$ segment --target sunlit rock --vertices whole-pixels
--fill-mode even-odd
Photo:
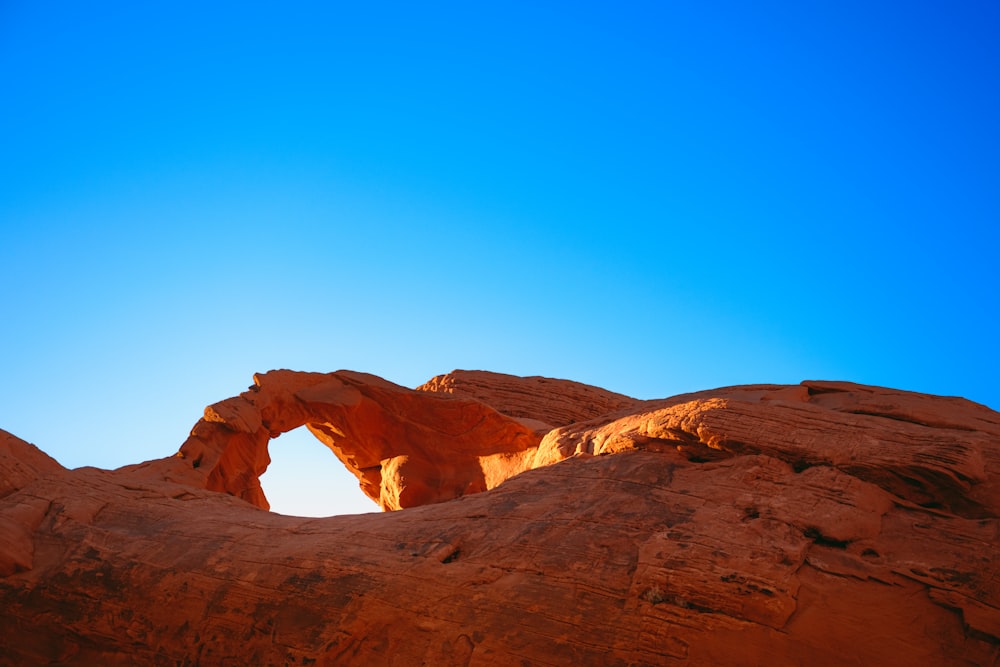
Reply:
[[[690,665],[810,664],[989,665],[1000,662],[1000,414],[965,400],[833,382],[733,387],[645,402],[568,381],[457,371],[413,391],[366,374],[273,371],[256,376],[251,390],[209,406],[176,455],[111,471],[63,468],[32,445],[0,431],[0,664],[121,665],[144,664],[493,665],[527,664]],[[304,425],[354,473],[363,491],[392,512],[318,520],[270,514],[259,482],[271,438]]]

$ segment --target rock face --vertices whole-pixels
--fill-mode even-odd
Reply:
[[[256,377],[252,390],[209,407],[176,456],[115,470],[66,470],[32,446],[0,431],[0,664],[623,665],[996,665],[1000,660],[1000,414],[967,401],[829,381],[725,388],[657,401],[640,401],[565,381],[455,371],[413,391],[364,374],[271,372]],[[393,513],[312,519],[270,514],[259,484],[270,437],[304,424],[354,472],[365,491]]]
[[[456,370],[448,374],[436,376],[416,389],[420,391],[437,392],[474,399],[489,405],[503,414],[537,425],[545,431],[628,409],[637,410],[644,402],[633,398],[573,381],[540,377],[522,377],[489,372]]]
[[[178,481],[191,481],[210,490],[229,493],[265,509],[269,507],[258,480],[270,461],[266,447],[271,438],[304,425],[358,477],[362,490],[386,511],[437,502],[489,489],[529,466],[541,437],[535,430],[501,414],[482,402],[445,395],[413,391],[371,375],[345,371],[328,374],[275,371],[254,376],[254,385],[245,393],[207,407],[165,478]],[[147,467],[155,477],[163,467],[158,463]]]

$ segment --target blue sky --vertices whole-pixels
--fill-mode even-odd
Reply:
[[[1000,305],[1000,41],[1000,7],[996,3],[726,2],[599,3],[39,3],[0,2],[0,331],[0,427],[37,444],[68,466],[114,467],[175,452],[205,405],[242,391],[256,371],[364,369],[410,387],[456,367],[571,378],[647,399],[728,384],[838,379],[969,398],[1000,409],[996,323]],[[326,450],[295,432],[275,441],[265,487],[277,509],[301,514],[349,511],[360,494]]]

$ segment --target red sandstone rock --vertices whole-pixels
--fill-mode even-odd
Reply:
[[[182,448],[183,455],[117,470],[63,470],[11,436],[0,441],[0,466],[5,475],[0,518],[21,531],[15,541],[2,532],[6,569],[0,570],[0,664],[649,665],[1000,664],[1000,414],[966,401],[839,383],[728,388],[617,408],[602,416],[570,403],[560,413],[585,418],[550,431],[541,442],[511,416],[539,420],[540,412],[512,416],[510,387],[537,388],[538,404],[560,405],[550,385],[501,377],[491,393],[488,374],[476,376],[477,392],[501,412],[475,400],[410,390],[362,374],[300,374],[283,371],[258,376],[256,389],[210,407]],[[253,482],[267,459],[264,436],[309,423],[373,491],[406,498],[410,471],[438,476],[411,500],[420,505],[387,514],[307,519],[271,514],[237,497],[266,504]],[[515,464],[503,462],[507,437]],[[15,468],[29,471],[8,482],[6,473]],[[469,479],[490,490],[472,494]],[[460,487],[466,495],[442,502]]]
[[[21,488],[33,480],[45,474],[63,470],[60,464],[36,447],[23,441],[0,428],[0,499]]]
[[[545,430],[591,419],[626,409],[637,410],[643,401],[595,387],[567,380],[538,377],[522,377],[491,372],[455,370],[448,374],[436,376],[416,389],[421,391],[438,392],[475,399],[491,406],[503,414],[543,426]]]
[[[0,577],[29,569],[32,563],[34,550],[32,535],[48,507],[48,501],[36,497],[12,507],[0,515]],[[19,439],[6,431],[0,430],[0,501],[42,476],[63,472],[64,468],[53,459],[34,446]]]
[[[254,375],[254,385],[245,393],[209,406],[174,461],[158,461],[135,468],[144,474],[236,495],[261,508],[269,508],[258,481],[270,462],[267,449],[270,439],[304,425],[358,478],[362,491],[386,509],[397,509],[446,500],[488,489],[529,467],[540,437],[534,430],[478,401],[411,390],[367,374],[345,371],[326,374],[283,371]]]

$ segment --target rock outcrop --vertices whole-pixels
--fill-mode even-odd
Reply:
[[[541,436],[536,430],[502,414],[480,401],[407,389],[372,375],[347,371],[324,374],[280,370],[254,376],[254,384],[244,393],[209,406],[172,462],[157,461],[139,466],[137,470],[156,478],[187,483],[234,495],[264,509],[270,508],[258,480],[269,464],[268,442],[286,432],[305,425],[359,480],[362,491],[388,511],[443,501],[492,488],[507,478],[530,467]]]
[[[457,372],[411,390],[359,373],[312,374],[275,371],[257,376],[252,390],[209,407],[176,456],[115,470],[65,469],[29,444],[0,431],[0,665],[40,664],[599,665],[1000,664],[1000,414],[968,401],[828,381],[726,388],[655,401],[641,401],[564,381]],[[310,519],[269,514],[259,483],[271,437],[304,424],[355,473],[363,490],[393,513]]]
[[[450,373],[437,376],[416,389],[420,391],[437,392],[478,400],[492,407],[501,413],[522,420],[547,432],[553,428],[584,421],[624,410],[637,410],[644,402],[627,396],[573,381],[535,376],[525,377],[490,372],[457,370]]]

